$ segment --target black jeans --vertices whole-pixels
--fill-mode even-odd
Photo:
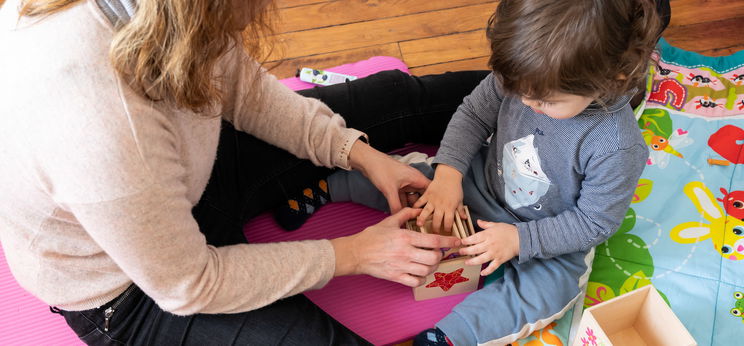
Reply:
[[[162,310],[136,286],[100,308],[77,312],[59,311],[84,343],[98,345],[124,344],[143,345],[216,345],[239,344],[266,345],[355,345],[368,343],[332,318],[302,295],[287,298],[260,309],[236,314],[200,314],[184,317],[176,316]],[[413,77],[396,70],[383,72],[348,83],[302,91],[303,95],[320,99],[346,118],[347,126],[356,128],[367,133],[373,146],[382,151],[389,151],[410,142],[438,144],[451,116],[467,94],[487,75],[489,71],[467,71],[420,77]],[[247,242],[241,229],[247,220],[285,201],[288,195],[329,174],[331,170],[313,165],[245,133],[237,131],[227,123],[223,123],[216,161],[207,187],[201,199],[192,212],[210,244],[217,246]],[[105,311],[110,307],[116,309],[106,325]]]

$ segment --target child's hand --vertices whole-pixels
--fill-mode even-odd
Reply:
[[[436,169],[434,178],[422,196],[414,203],[414,208],[419,208],[423,207],[423,210],[417,219],[417,224],[422,227],[428,218],[432,216],[432,232],[440,234],[450,234],[455,217],[454,213],[459,212],[461,217],[466,217],[462,203],[463,198],[462,185],[462,174],[452,167],[441,164]]]
[[[478,225],[484,230],[462,240],[463,245],[472,245],[461,248],[459,252],[462,255],[476,255],[476,257],[469,259],[464,263],[467,265],[479,265],[490,261],[491,262],[485,269],[481,271],[481,275],[484,276],[491,274],[503,263],[511,259],[519,254],[519,239],[517,227],[512,224],[489,222],[478,220]]]

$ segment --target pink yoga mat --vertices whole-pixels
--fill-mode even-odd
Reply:
[[[375,344],[388,344],[409,339],[420,331],[431,327],[450,311],[452,307],[464,299],[466,294],[421,301],[414,301],[411,288],[395,283],[366,276],[350,276],[332,279],[328,285],[318,290],[306,292],[306,296],[340,322],[369,341]],[[356,233],[382,220],[387,214],[362,206],[351,203],[332,203],[323,207],[300,229],[290,232],[286,232],[280,229],[269,215],[264,214],[245,225],[245,235],[251,243],[312,239],[332,238]]]
[[[83,344],[65,322],[61,315],[51,313],[48,306],[21,288],[13,277],[6,263],[2,247],[0,247],[0,345],[79,345]]]

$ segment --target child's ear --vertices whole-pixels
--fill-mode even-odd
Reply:
[[[618,80],[627,80],[627,76],[623,73],[619,73],[615,78]]]

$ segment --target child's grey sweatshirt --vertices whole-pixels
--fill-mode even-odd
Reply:
[[[474,172],[485,175],[490,191],[502,206],[519,218],[518,226],[520,246],[519,263],[535,258],[549,258],[563,254],[587,250],[601,243],[613,234],[625,215],[648,156],[648,151],[628,102],[628,97],[606,108],[592,104],[580,114],[570,119],[556,119],[537,113],[522,103],[519,97],[505,94],[495,76],[491,73],[465,99],[451,119],[434,162],[446,164],[465,174],[472,159],[484,144],[489,146],[484,172]],[[486,139],[493,134],[488,144]]]

